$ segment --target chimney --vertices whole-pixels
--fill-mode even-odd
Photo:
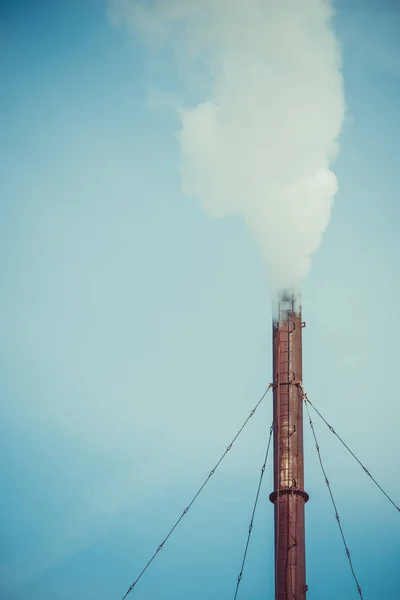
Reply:
[[[306,325],[302,322],[300,301],[294,294],[285,292],[280,297],[277,317],[273,323],[273,369],[274,471],[274,490],[270,495],[270,500],[274,503],[275,525],[275,600],[305,600],[307,592],[305,558],[305,527],[304,506],[309,497],[304,490],[303,420],[302,357],[302,328]]]

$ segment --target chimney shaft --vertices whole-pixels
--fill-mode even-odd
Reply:
[[[309,499],[304,488],[302,377],[302,331],[301,310],[292,294],[285,294],[280,297],[278,317],[273,324],[273,358],[274,388],[273,392],[274,430],[274,490],[269,499],[274,503],[275,523],[275,600],[306,600],[305,537],[304,503]]]

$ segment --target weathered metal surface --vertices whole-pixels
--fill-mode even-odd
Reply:
[[[274,418],[274,490],[269,499],[274,503],[275,519],[275,600],[305,600],[307,588],[306,581],[304,504],[309,499],[304,490],[303,424],[302,377],[302,328],[304,324],[301,319],[301,310],[292,295],[284,295],[280,301],[278,317],[273,326]]]

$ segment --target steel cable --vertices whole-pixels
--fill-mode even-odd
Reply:
[[[337,433],[334,429],[325,419],[322,415],[307,397],[307,394],[304,394],[304,398],[305,402],[309,404],[327,426],[331,432],[335,435],[347,450],[353,457],[375,484],[384,495],[400,513],[400,508],[392,499],[380,485],[365,466],[362,463],[344,441]]]
[[[333,495],[329,481],[323,464],[319,446],[316,436],[314,427],[308,407],[306,401],[305,403],[306,409],[308,414],[309,420],[318,455],[319,461],[325,480],[335,512],[335,515],[338,525],[345,549],[352,575],[356,584],[359,596],[363,599],[362,591],[355,573],[352,562],[350,552],[347,545],[343,530],[337,508]]]
[[[187,513],[210,479],[214,474],[216,470],[227,454],[231,449],[233,445],[251,418],[255,413],[257,409],[273,385],[269,383],[269,386],[258,401],[256,405],[247,418],[231,442],[227,447],[225,451],[212,470],[189,504],[184,510],[169,532],[152,556],[148,561],[136,579],[131,585],[123,597],[122,600],[126,598],[135,587],[141,578],[155,558],[179,524],[183,518]]]
[[[273,425],[271,425],[269,437],[264,462],[262,466],[256,495],[251,518],[248,533],[245,549],[242,561],[241,568],[237,581],[236,589],[234,596],[234,600],[236,600],[239,588],[242,578],[248,550],[251,534],[253,529],[254,519],[259,497],[262,482],[264,475],[270,447],[273,430]]]

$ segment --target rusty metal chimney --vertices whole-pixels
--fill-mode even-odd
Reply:
[[[275,523],[275,600],[305,600],[307,592],[305,558],[305,529],[304,506],[309,497],[304,488],[302,378],[302,326],[300,303],[292,293],[281,294],[277,318],[273,324],[273,360],[274,386],[273,391],[274,435],[274,490],[270,495],[270,500],[274,503]]]

